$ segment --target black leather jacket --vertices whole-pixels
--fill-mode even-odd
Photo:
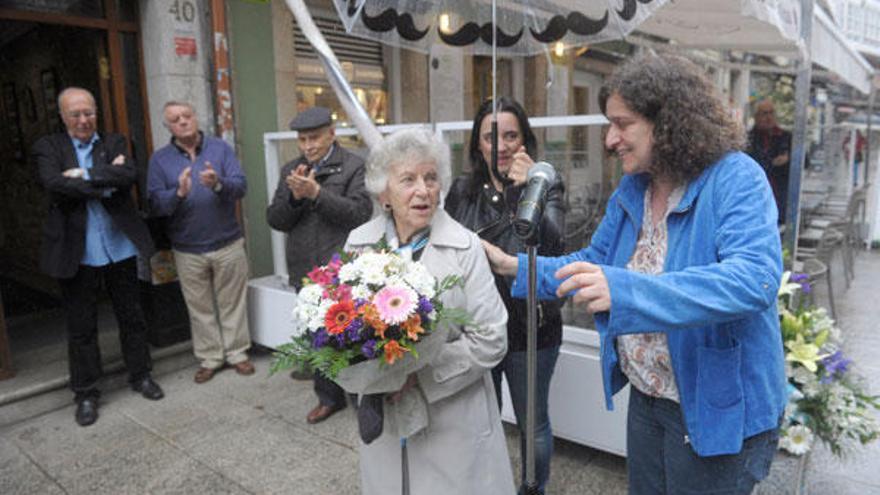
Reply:
[[[518,202],[524,187],[508,187],[500,194],[489,184],[484,185],[473,195],[470,176],[462,176],[454,181],[445,200],[445,210],[458,222],[475,232],[482,238],[498,246],[510,255],[525,252],[525,247],[520,239],[515,235],[512,224]],[[540,240],[538,255],[557,256],[564,253],[564,184],[558,179],[549,190],[540,229]],[[512,298],[509,292],[514,278],[495,275],[496,285],[508,311],[508,351],[525,351],[527,320],[525,300]],[[560,345],[562,336],[562,321],[559,301],[541,301],[539,306],[537,343],[539,349]]]

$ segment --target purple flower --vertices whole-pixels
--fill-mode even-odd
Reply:
[[[364,356],[369,359],[373,359],[376,355],[376,341],[371,339],[362,344],[361,351]]]
[[[326,346],[330,337],[324,328],[320,328],[313,334],[312,341],[312,346],[316,349]]]
[[[418,312],[424,314],[428,314],[433,310],[433,306],[430,300],[424,296],[420,296],[418,303]]]
[[[356,318],[352,320],[346,328],[345,333],[348,338],[351,342],[356,342],[361,339],[359,333],[363,325],[362,320]]]
[[[821,380],[822,383],[828,383],[835,379],[840,377],[847,372],[849,366],[853,361],[844,357],[842,351],[836,351],[836,352],[822,360],[821,362],[825,369],[826,375]]]
[[[804,273],[793,273],[790,278],[791,282],[800,284],[802,292],[805,294],[809,294],[812,289],[811,285],[808,280],[809,280],[809,275]]]

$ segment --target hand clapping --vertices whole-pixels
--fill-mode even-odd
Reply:
[[[210,189],[213,189],[219,181],[219,178],[216,172],[213,168],[210,162],[206,161],[204,166],[204,170],[199,173],[199,179],[202,185]]]
[[[313,169],[309,170],[305,164],[300,164],[284,179],[295,200],[297,200],[305,198],[315,200],[320,190],[320,186],[315,179],[315,174]]]
[[[178,183],[177,196],[181,198],[186,197],[189,193],[192,187],[192,176],[191,178],[192,167],[186,167],[181,173],[178,178]]]

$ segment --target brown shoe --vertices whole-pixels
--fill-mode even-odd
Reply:
[[[309,424],[314,424],[322,422],[346,406],[330,406],[319,404],[309,412],[306,419]]]
[[[254,365],[248,360],[237,363],[231,365],[239,375],[250,375],[254,374],[255,370]]]
[[[195,374],[194,378],[194,382],[200,384],[209,381],[213,377],[217,370],[208,368],[200,367]]]

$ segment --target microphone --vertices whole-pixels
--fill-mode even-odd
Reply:
[[[534,164],[528,172],[526,189],[520,199],[513,225],[515,234],[527,243],[532,242],[536,244],[538,229],[542,215],[546,191],[556,179],[556,173],[552,165],[546,162],[539,162]]]

